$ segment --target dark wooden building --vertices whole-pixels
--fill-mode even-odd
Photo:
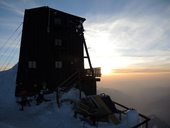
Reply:
[[[56,10],[45,6],[45,7],[34,8],[25,10],[21,43],[19,60],[17,76],[16,85],[16,96],[19,96],[22,89],[26,89],[28,91],[29,95],[33,95],[39,92],[41,89],[46,88],[53,91],[58,87],[66,87],[78,83],[79,87],[89,95],[96,93],[96,77],[100,77],[100,69],[93,69],[91,65],[90,59],[84,37],[83,30],[83,23],[86,19]],[[84,69],[84,58],[88,59],[90,69]],[[84,51],[86,52],[86,56],[84,56]]]

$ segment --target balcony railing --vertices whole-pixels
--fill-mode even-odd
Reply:
[[[101,77],[101,68],[99,67],[95,68],[94,67],[91,71],[91,69],[86,69],[84,70],[85,76],[92,76],[92,71],[93,69],[94,75],[94,77]]]
[[[148,128],[148,123],[150,120],[150,118],[149,118],[144,115],[140,113],[139,112],[140,122],[136,125],[131,128]],[[121,111],[126,111],[131,109],[127,107],[114,101],[113,101],[115,105],[117,105],[120,109],[124,109]]]

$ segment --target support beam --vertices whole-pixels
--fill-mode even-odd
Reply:
[[[84,36],[82,36],[84,41],[83,42],[83,43],[85,50],[87,56],[86,57],[88,60],[88,64],[89,62],[90,69],[92,73],[92,76],[95,77],[94,74],[94,72],[91,62],[88,50],[85,40]]]

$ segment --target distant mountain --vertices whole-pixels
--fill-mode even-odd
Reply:
[[[0,98],[0,104],[3,105],[1,104],[6,104],[10,105],[14,103],[15,103],[15,84],[16,76],[18,65],[15,65],[15,66],[8,70],[4,71],[0,71],[0,95],[1,93]]]

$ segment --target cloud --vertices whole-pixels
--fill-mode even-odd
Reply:
[[[1,12],[3,10],[5,10],[5,14],[7,14],[6,10],[7,10],[12,13],[16,14],[21,17],[23,17],[24,13],[24,10],[28,8],[31,8],[36,7],[41,5],[41,1],[33,0],[12,0],[14,1],[8,0],[1,0],[0,3],[1,7],[0,5]],[[12,14],[11,16],[13,17]]]
[[[0,3],[1,4],[1,8],[3,8],[12,12],[14,12],[19,15],[22,16],[23,16],[23,12],[24,14],[23,10],[19,9],[16,5],[17,4],[13,4],[10,2],[6,2],[8,1],[1,0]]]
[[[130,12],[121,12],[120,16],[114,15],[106,16],[99,15],[91,17],[89,16],[90,20],[85,22],[85,30],[86,30],[85,34],[88,46],[92,48],[88,50],[93,54],[92,57],[97,62],[101,62],[104,57],[105,58],[111,59],[107,62],[114,64],[116,60],[120,61],[124,59],[125,61],[121,61],[128,64],[127,66],[133,65],[144,66],[144,67],[149,66],[153,64],[158,63],[157,67],[158,66],[168,64],[170,63],[170,58],[169,60],[170,52],[170,42],[169,44],[170,36],[170,17],[166,17],[168,6],[164,9],[162,7],[165,7],[165,4],[161,4],[161,7],[157,6],[158,10],[162,10],[162,12],[157,11],[154,13],[155,8],[151,8],[150,14],[145,11],[141,14],[142,9],[146,9],[145,3],[138,11],[138,15],[133,15],[129,13],[134,9],[132,8],[124,9]],[[120,59],[114,59],[116,58],[122,58]],[[134,2],[133,6],[136,4]],[[97,60],[97,58],[101,60]]]

